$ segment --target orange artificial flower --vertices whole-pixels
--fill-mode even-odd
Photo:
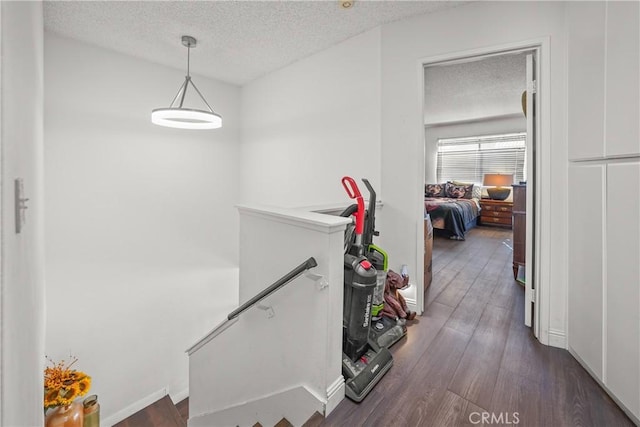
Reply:
[[[91,378],[83,372],[71,369],[71,366],[78,360],[75,358],[68,364],[63,360],[55,364],[50,358],[49,360],[53,366],[45,368],[44,373],[44,405],[45,409],[58,406],[66,406],[71,404],[76,398],[84,395],[89,391],[91,383]]]

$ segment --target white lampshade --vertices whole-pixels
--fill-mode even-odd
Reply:
[[[484,174],[483,183],[484,186],[495,186],[497,187],[510,186],[513,184],[514,178],[513,174],[507,174],[491,173],[489,174]]]
[[[201,110],[182,108],[160,108],[152,110],[152,123],[162,126],[185,129],[215,129],[222,127],[222,118],[217,114],[212,112]]]

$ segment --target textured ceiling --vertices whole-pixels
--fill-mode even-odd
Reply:
[[[379,25],[415,15],[433,12],[467,3],[455,1],[388,1],[356,0],[352,8],[342,9],[339,1],[311,1],[46,1],[44,5],[45,29],[58,34],[168,66],[185,69],[186,63],[186,50],[180,43],[181,35],[188,34],[198,39],[198,46],[191,54],[191,69],[194,73],[241,85]]]
[[[425,124],[439,124],[464,120],[474,120],[489,117],[496,117],[514,114],[522,114],[521,99],[522,92],[526,89],[526,53],[515,53],[496,56],[474,61],[445,65],[427,67],[425,73]]]

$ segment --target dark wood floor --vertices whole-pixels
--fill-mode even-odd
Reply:
[[[605,427],[630,426],[634,425],[567,351],[540,345],[523,322],[524,290],[513,278],[511,264],[511,230],[478,227],[469,232],[466,241],[460,242],[436,237],[434,241],[433,262],[433,284],[425,294],[426,312],[409,327],[408,336],[393,347],[394,366],[360,405],[346,399],[325,419],[318,415],[307,423],[306,427],[329,426],[375,426],[386,427],[514,425],[538,427],[584,426]],[[120,423],[116,427],[180,427],[187,418],[188,400],[183,401],[174,406],[168,396]]]
[[[630,426],[634,425],[567,351],[540,345],[523,323],[524,299],[523,287],[513,280],[511,257],[511,230],[486,227],[478,227],[470,231],[466,241],[460,242],[436,237],[434,241],[433,266],[433,284],[425,294],[426,311],[418,321],[409,327],[408,336],[393,347],[394,366],[363,402],[357,404],[345,399],[320,426],[458,426],[477,425],[562,426]],[[480,423],[483,412],[495,415]]]
[[[185,407],[188,406],[187,400],[175,405],[169,396],[167,395],[152,404],[113,426],[114,427],[186,427],[187,423],[186,411]]]

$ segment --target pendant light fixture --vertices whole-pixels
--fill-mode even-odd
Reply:
[[[196,46],[197,40],[193,37],[185,35],[182,38],[182,43],[187,49],[187,74],[183,83],[168,108],[160,108],[152,110],[152,123],[163,126],[184,129],[213,129],[222,127],[222,118],[219,114],[215,113],[193,82],[190,76],[190,49]],[[209,111],[198,109],[186,108],[183,106],[187,90],[190,84],[207,107]]]

